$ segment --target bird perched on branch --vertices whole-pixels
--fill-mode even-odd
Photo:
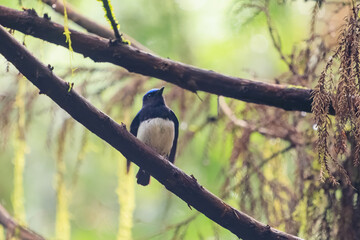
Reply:
[[[156,152],[165,157],[172,163],[175,161],[175,157],[178,137],[178,131],[179,125],[177,117],[171,109],[166,106],[165,101],[162,95],[164,87],[157,89],[153,89],[149,91],[144,95],[142,108],[135,117],[132,122],[130,128],[131,133],[144,143],[154,149]],[[150,174],[140,168],[136,176],[138,184],[145,186],[149,184],[150,180]],[[130,161],[128,161],[128,170],[130,165]]]

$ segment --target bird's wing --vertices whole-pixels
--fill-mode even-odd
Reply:
[[[140,115],[140,111],[139,111],[133,120],[130,126],[130,133],[131,133],[135,136],[137,136],[138,129],[140,124],[140,120],[139,115]]]
[[[130,133],[134,135],[136,138],[138,130],[140,122],[140,117],[139,119],[140,112],[140,110],[133,120],[130,126]],[[131,161],[127,160],[127,173],[128,173],[130,169]]]
[[[170,110],[170,120],[174,122],[175,133],[172,148],[169,157],[169,161],[173,163],[174,163],[175,159],[176,152],[177,146],[178,136],[179,128],[179,124],[178,120],[176,116],[172,110]]]

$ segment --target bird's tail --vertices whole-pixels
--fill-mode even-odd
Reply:
[[[136,176],[137,180],[137,183],[141,185],[146,186],[150,183],[150,174],[145,171],[141,169],[140,168]]]
[[[127,160],[126,173],[128,174],[130,170],[131,162],[132,161]]]

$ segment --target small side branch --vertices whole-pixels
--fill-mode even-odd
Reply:
[[[27,228],[20,225],[15,221],[1,204],[0,205],[0,223],[6,230],[7,239],[12,239],[13,236],[17,239],[28,240],[42,240],[46,239],[44,238],[38,234]]]
[[[110,29],[97,23],[98,22],[93,21],[80,13],[73,8],[71,4],[67,2],[65,7],[67,12],[68,18],[89,32],[95,34],[104,38],[110,39],[115,37],[114,32]],[[64,13],[64,5],[58,0],[43,0],[41,1],[48,5],[56,12],[63,15]],[[150,50],[136,40],[130,36],[122,32],[123,37],[131,42],[131,46],[141,50],[150,52]]]
[[[102,0],[103,6],[105,10],[106,14],[106,17],[109,21],[111,25],[114,32],[114,34],[117,40],[121,40],[122,39],[120,34],[119,31],[119,25],[115,18],[115,16],[113,12],[112,6],[110,2],[110,0]]]

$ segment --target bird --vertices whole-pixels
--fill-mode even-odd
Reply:
[[[179,122],[174,112],[166,105],[163,95],[164,86],[163,88],[149,90],[143,97],[143,104],[141,109],[134,118],[130,126],[130,133],[137,137],[141,141],[155,150],[159,154],[166,158],[171,162],[174,163],[175,159],[179,130]],[[150,182],[150,174],[144,170],[140,168],[136,175],[137,183],[146,187]],[[127,164],[128,171],[131,163],[128,159]]]

